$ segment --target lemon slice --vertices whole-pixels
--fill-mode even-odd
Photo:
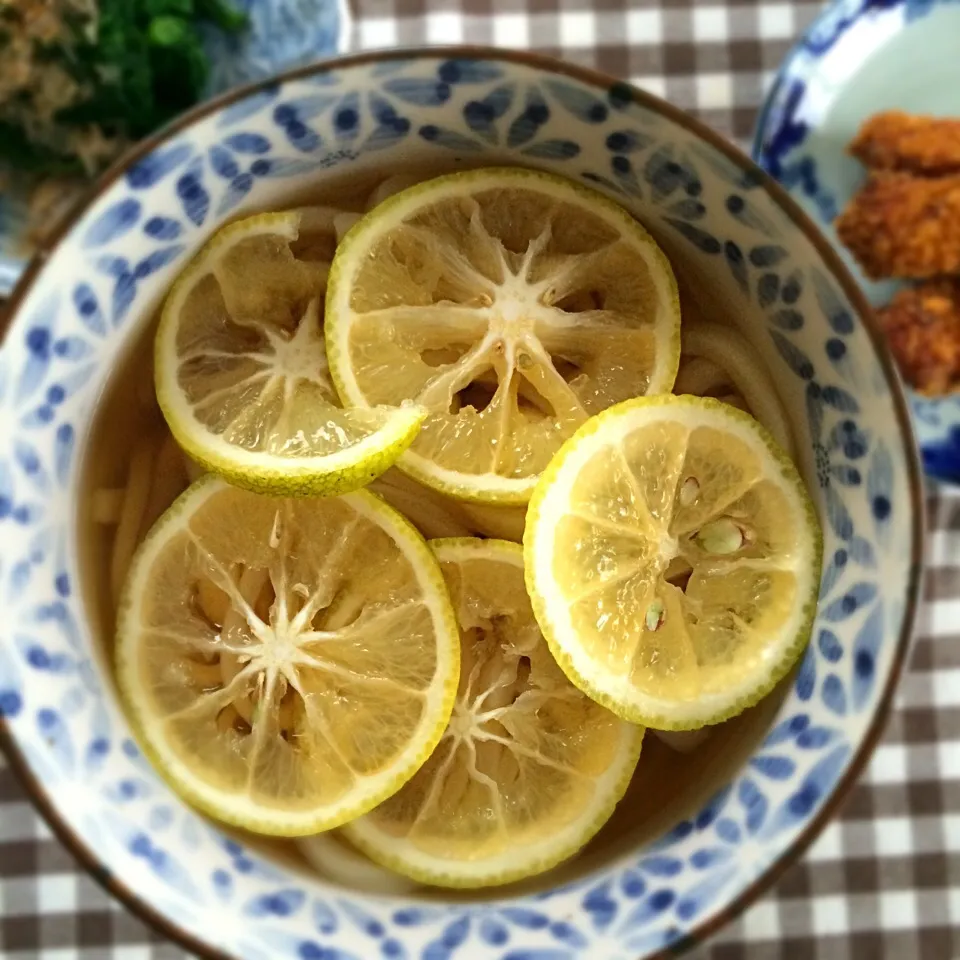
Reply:
[[[527,581],[539,622],[559,664],[578,687],[622,717],[657,729],[692,729],[724,720],[760,700],[788,671],[807,642],[816,605],[822,540],[813,505],[793,464],[763,428],[747,414],[714,400],[671,396],[628,401],[596,417],[567,442],[542,477],[529,508],[525,537]]]
[[[413,405],[344,411],[328,376],[322,324],[323,300],[335,240],[333,222],[322,223],[308,211],[258,215],[234,223],[219,231],[176,281],[164,305],[155,345],[155,378],[159,403],[176,440],[196,461],[235,484],[252,490],[284,495],[331,494],[357,489],[387,469],[413,441],[427,412]],[[301,217],[315,227],[300,235]]]
[[[328,287],[326,337],[332,376],[345,405],[360,408],[414,401],[430,410],[419,436],[397,465],[421,482],[459,498],[500,503],[526,503],[538,476],[559,447],[588,417],[625,398],[670,391],[676,375],[680,348],[678,293],[670,264],[651,236],[621,208],[592,190],[538,171],[495,168],[463,172],[431,180],[390,197],[354,226],[337,250]]]
[[[364,490],[336,498],[271,499],[232,487],[209,474],[190,487],[158,521],[134,560],[118,613],[117,666],[119,686],[146,749],[169,781],[185,798],[217,819],[260,833],[291,836],[317,833],[360,815],[400,788],[430,755],[448,723],[457,684],[459,645],[454,614],[435,557],[406,519]]]
[[[555,663],[535,621],[524,584],[522,547],[511,542],[464,538],[432,542],[458,611],[462,665],[459,691],[450,724],[430,760],[401,791],[366,816],[344,826],[342,833],[372,859],[420,882],[449,887],[475,887],[507,883],[545,870],[580,850],[608,818],[624,792],[637,762],[644,730],[621,720],[574,688]]]

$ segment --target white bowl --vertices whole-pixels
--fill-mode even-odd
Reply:
[[[136,151],[108,174],[88,208],[33,265],[18,292],[0,363],[0,727],[12,760],[61,836],[122,899],[196,952],[248,958],[642,957],[693,942],[749,902],[809,843],[865,763],[879,732],[904,655],[917,600],[922,518],[921,486],[905,401],[860,293],[829,246],[786,194],[726,142],[658,99],[594,73],[533,56],[482,49],[368,54],[313,67],[203,107]],[[698,789],[675,790],[667,748],[646,746],[649,777],[640,781],[590,852],[545,880],[480,896],[373,896],[333,885],[222,832],[174,796],[140,755],[120,710],[84,593],[78,526],[79,483],[94,411],[108,378],[143,331],[162,293],[193,252],[228,216],[277,205],[292,192],[346,171],[383,170],[414,161],[526,163],[586,181],[634,211],[663,243],[707,312],[724,303],[774,371],[800,447],[800,462],[825,528],[825,557],[820,605],[812,642],[800,669],[775,697],[697,751]],[[640,831],[630,818],[653,807]]]

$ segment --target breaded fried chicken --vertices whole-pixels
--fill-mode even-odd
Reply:
[[[960,172],[960,119],[910,115],[896,110],[876,114],[865,122],[849,148],[849,152],[869,168],[905,171],[928,176]]]
[[[960,174],[928,180],[899,172],[879,172],[871,175],[865,185],[854,197],[835,223],[839,239],[851,252],[869,277],[876,279],[887,277],[924,279],[939,275],[960,272]]]
[[[919,392],[932,396],[941,395],[960,388],[960,279],[942,278],[900,291],[889,305],[876,312],[905,380]]]

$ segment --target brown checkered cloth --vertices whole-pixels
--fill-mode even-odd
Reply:
[[[925,607],[894,716],[865,776],[849,797],[839,818],[828,827],[801,863],[790,869],[767,896],[690,956],[696,960],[954,960],[960,959],[960,491],[930,490],[928,509],[931,531]],[[439,0],[360,0],[355,7],[354,48],[465,42],[532,48],[625,77],[691,111],[742,144],[749,137],[763,91],[792,43],[818,12],[820,3],[749,0],[598,0],[591,9],[587,0]],[[182,960],[186,955],[141,924],[98,887],[51,836],[0,759],[0,959],[5,960],[136,960]]]

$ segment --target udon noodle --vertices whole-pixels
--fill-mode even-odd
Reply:
[[[177,446],[161,418],[151,376],[139,377],[134,402],[139,405],[137,422],[152,425],[135,440],[127,457],[125,476],[120,484],[99,486],[91,492],[90,515],[94,523],[107,531],[110,593],[114,611],[135,551],[157,519],[203,470]],[[795,450],[789,422],[769,373],[750,341],[731,327],[692,315],[683,322],[680,369],[673,392],[712,397],[753,414],[792,457]],[[220,686],[225,706],[217,722],[249,731],[256,704],[243,690],[242,662],[230,652],[230,635],[241,627],[243,617],[234,609],[239,605],[267,618],[274,594],[266,571],[243,570],[236,588],[218,584],[213,576],[198,585],[198,601],[206,618],[219,627],[223,641],[207,663],[199,660],[191,666],[202,686]],[[423,486],[393,467],[371,485],[371,489],[406,515],[426,538],[481,536],[521,541],[524,532],[524,507],[499,507],[459,502]],[[294,207],[300,213],[301,237],[295,250],[325,277],[337,245],[365,211],[424,178],[410,173],[399,173],[381,180],[363,196],[341,205],[315,204]],[[375,892],[401,892],[411,887],[410,882],[381,870],[331,837],[299,844],[305,858],[324,876]],[[709,734],[708,730],[685,734],[665,734],[663,738],[675,751],[686,752],[697,748]],[[285,694],[280,700],[279,726],[293,728],[294,697]],[[674,582],[682,582],[689,570],[676,569]],[[489,390],[496,384],[474,385]],[[533,395],[530,402],[544,402]]]

